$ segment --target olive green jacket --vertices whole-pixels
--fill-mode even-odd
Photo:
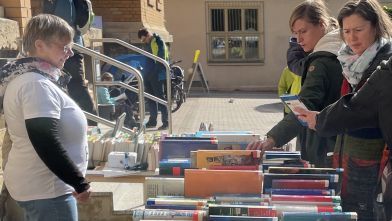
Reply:
[[[302,102],[306,105],[309,110],[320,111],[327,106],[340,98],[340,91],[342,80],[342,69],[337,57],[337,52],[340,48],[342,43],[337,29],[327,34],[319,41],[314,50],[306,59],[302,76],[302,87],[299,96]],[[294,114],[290,113],[268,132],[267,136],[273,138],[277,146],[283,145],[298,135],[298,139],[300,139],[302,159],[306,160],[318,167],[326,167],[331,165],[327,160],[327,152],[333,152],[336,137],[321,137],[317,135],[315,131],[308,129],[300,124]]]

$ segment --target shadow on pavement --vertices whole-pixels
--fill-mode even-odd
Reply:
[[[281,112],[283,115],[283,111],[284,105],[280,102],[276,102],[278,103],[272,103],[260,105],[255,108],[256,111],[264,113],[277,113]]]

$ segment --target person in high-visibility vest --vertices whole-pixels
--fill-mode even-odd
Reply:
[[[164,94],[166,82],[166,70],[162,64],[151,59],[148,59],[144,68],[144,77],[145,91],[159,98],[164,99]],[[167,61],[169,60],[169,55],[168,50],[165,43],[159,35],[155,33],[152,33],[146,29],[144,27],[138,31],[138,37],[141,41],[141,42],[146,44],[146,51],[147,51]],[[161,112],[162,116],[162,126],[157,129],[163,130],[168,128],[168,112],[166,106],[159,104],[153,100],[147,99],[148,106],[150,114],[149,119],[146,125],[147,128],[156,127],[157,123],[157,118],[158,108]]]

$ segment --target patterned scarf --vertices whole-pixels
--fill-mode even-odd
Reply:
[[[51,64],[39,58],[35,57],[25,57],[27,58],[22,58],[14,60],[9,62],[0,69],[0,113],[3,113],[3,101],[5,92],[8,84],[19,75],[30,72],[38,73],[48,78],[48,79],[61,87],[65,87],[71,78],[70,75],[63,72],[59,69]]]
[[[338,53],[338,57],[337,57],[340,62],[342,66],[343,71],[343,75],[353,88],[355,88],[361,80],[364,73],[369,67],[380,49],[389,41],[384,38],[380,38],[380,40],[376,41],[369,47],[359,56],[354,53],[349,47],[349,46],[344,43]]]

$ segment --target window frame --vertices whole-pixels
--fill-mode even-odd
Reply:
[[[264,17],[263,19],[264,11],[264,5],[262,1],[245,1],[247,2],[237,1],[224,2],[222,1],[215,0],[213,1],[207,1],[206,4],[207,26],[206,24],[207,48],[207,59],[209,64],[227,64],[231,63],[242,64],[264,64],[265,57],[264,48],[265,50],[264,37]],[[228,9],[241,9],[241,31],[228,31],[229,27],[229,22]],[[230,54],[229,50],[228,39],[232,37],[242,37],[242,42],[241,49],[243,53],[242,58],[229,58]],[[246,37],[258,37],[258,58],[254,59],[245,57],[246,55],[245,48],[246,50]],[[224,31],[212,31],[212,9],[223,9],[224,23]],[[224,38],[225,44],[225,59],[214,58],[212,53],[213,47],[212,45],[214,37],[220,37]],[[257,31],[246,31],[245,28],[246,24],[245,13],[246,9],[257,9]]]

